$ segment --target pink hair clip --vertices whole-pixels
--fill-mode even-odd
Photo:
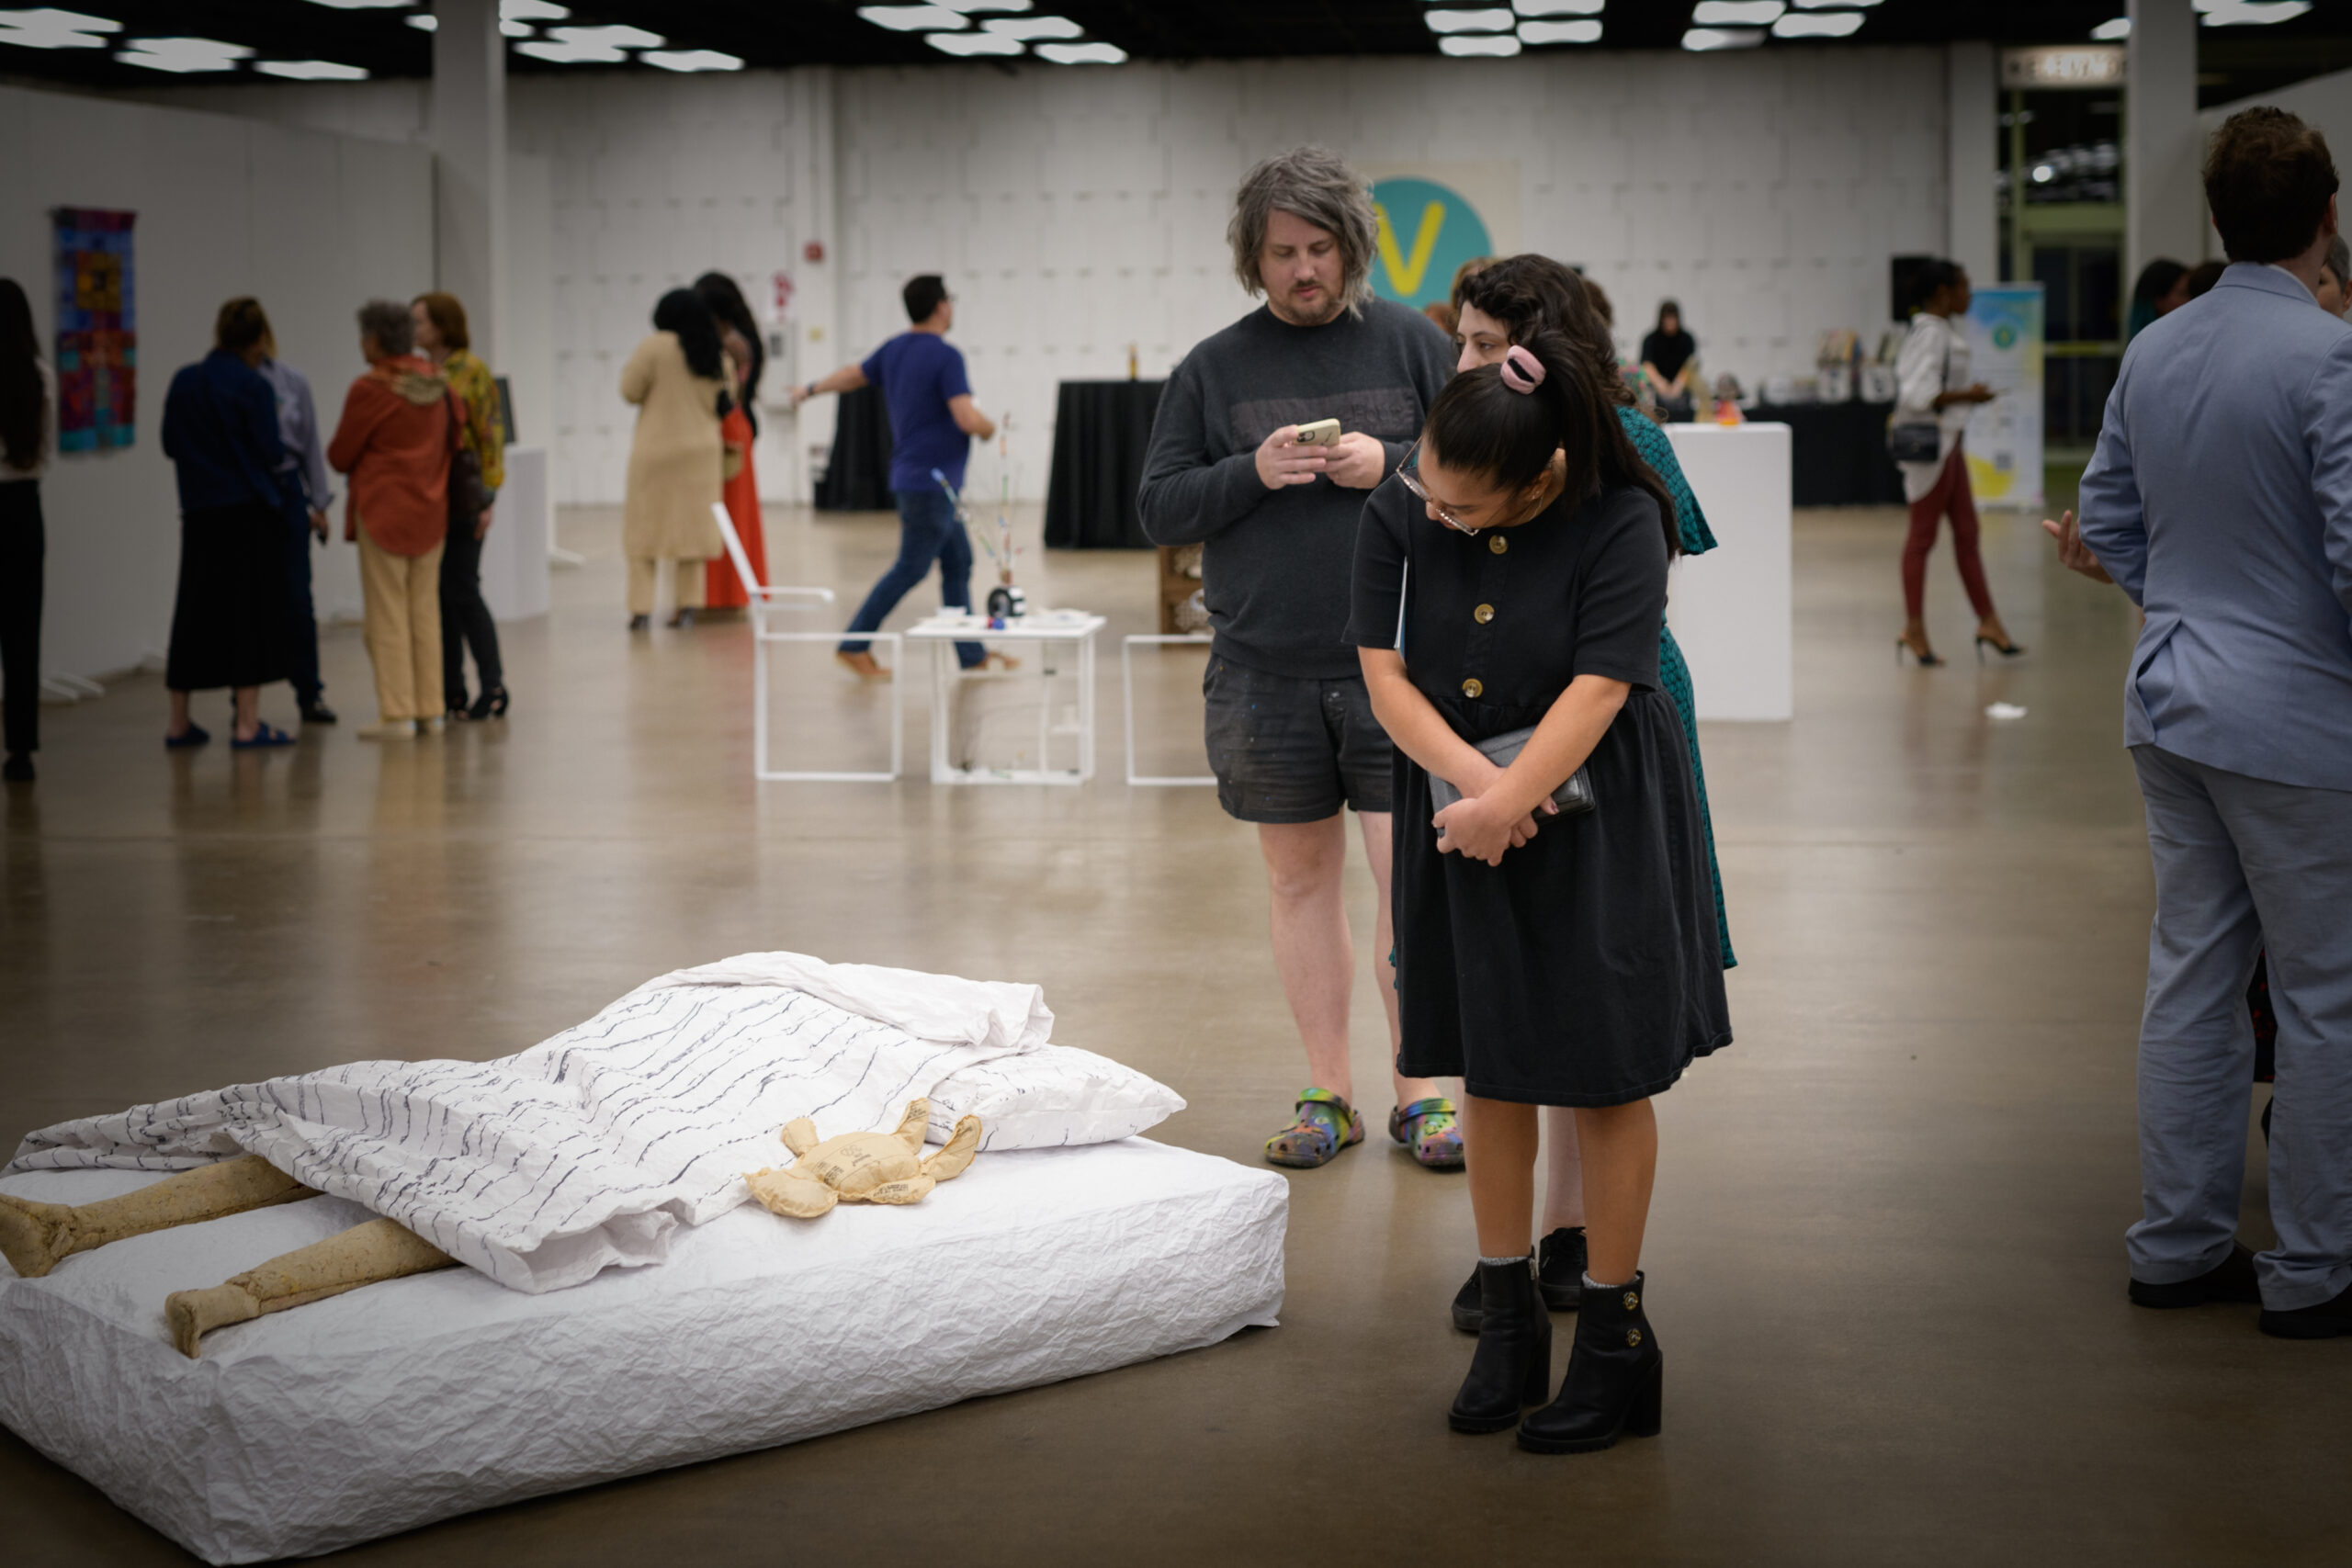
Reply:
[[[1500,378],[1506,386],[1516,392],[1530,393],[1544,380],[1545,370],[1541,361],[1523,346],[1514,344],[1509,347],[1499,367]]]

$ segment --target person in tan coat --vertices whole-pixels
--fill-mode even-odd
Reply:
[[[726,411],[719,335],[708,306],[691,291],[678,288],[662,297],[652,316],[656,331],[639,344],[622,371],[620,394],[639,409],[627,474],[622,547],[628,561],[630,630],[646,629],[654,605],[659,561],[673,560],[677,609],[671,626],[691,626],[705,599],[705,560],[721,555],[724,547],[711,510],[722,498],[724,449],[720,423]]]
[[[345,536],[358,545],[363,591],[366,643],[374,670],[379,705],[379,722],[357,732],[363,739],[393,739],[442,727],[444,705],[439,570],[447,531],[447,489],[455,433],[464,417],[432,363],[414,353],[413,317],[404,304],[377,299],[359,310],[361,350],[370,367],[352,384],[326,457],[331,467],[350,477]]]

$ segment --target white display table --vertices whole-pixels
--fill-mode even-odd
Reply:
[[[1793,652],[1791,431],[1785,423],[1759,423],[1730,426],[1677,423],[1664,427],[1719,546],[1714,551],[1676,562],[1668,619],[1690,670],[1699,719],[1781,721],[1793,717]]]
[[[934,615],[904,632],[908,645],[930,644],[932,655],[931,773],[933,784],[1079,784],[1093,776],[1095,742],[1095,635],[1107,624],[1103,616],[1073,610],[1035,611],[992,630],[985,617],[949,613]],[[1035,666],[1041,683],[1035,768],[1012,769],[954,766],[950,761],[951,695],[958,682],[953,644],[959,641],[1035,644]],[[1053,728],[1052,681],[1057,674],[1055,653],[1073,646],[1077,654],[1077,714],[1074,732],[1078,755],[1075,768],[1050,768]]]
[[[496,498],[492,526],[481,541],[481,579],[484,599],[496,621],[506,622],[547,615],[550,604],[549,554],[553,535],[548,450],[534,446],[509,446],[504,451],[504,482]]]

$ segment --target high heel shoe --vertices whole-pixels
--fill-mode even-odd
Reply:
[[[2026,651],[2024,646],[2010,642],[2003,643],[1979,632],[1974,638],[1977,660],[1980,664],[1984,662],[1984,651],[1988,647],[2004,659],[2015,659]]]
[[[1946,661],[1930,650],[1923,650],[1911,643],[1905,637],[1898,637],[1895,640],[1898,668],[1902,664],[1904,652],[1908,651],[1919,668],[1941,667]]]
[[[1477,1268],[1483,1313],[1472,1365],[1448,1415],[1449,1427],[1456,1432],[1474,1434],[1499,1432],[1517,1425],[1525,1407],[1541,1402],[1548,1387],[1552,1331],[1549,1318],[1537,1290],[1532,1258],[1498,1264],[1481,1262]]]
[[[466,716],[469,719],[477,722],[506,716],[509,705],[509,694],[503,685],[483,692],[468,709]]]
[[[1568,1366],[1557,1398],[1528,1416],[1519,1428],[1518,1445],[1532,1453],[1593,1452],[1612,1446],[1621,1436],[1655,1437],[1662,1430],[1662,1356],[1645,1314],[1645,1276],[1638,1271],[1630,1284],[1587,1288],[1584,1292]]]

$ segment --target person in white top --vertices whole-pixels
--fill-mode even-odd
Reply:
[[[1951,518],[1955,562],[1978,620],[1975,646],[2010,659],[2025,651],[2007,636],[1994,605],[1978,551],[1978,525],[1962,447],[1962,434],[1973,407],[1992,400],[1996,394],[1981,382],[1970,382],[1970,348],[1953,319],[1966,314],[1971,302],[1971,284],[1965,269],[1949,260],[1937,260],[1921,270],[1923,301],[1898,356],[1896,424],[1936,423],[1941,434],[1936,460],[1901,463],[1910,523],[1901,561],[1907,624],[1898,641],[1898,660],[1906,648],[1923,668],[1943,663],[1932,649],[1924,621],[1925,567],[1943,516]]]
[[[0,682],[5,682],[5,766],[0,773],[9,782],[30,782],[35,775],[31,754],[38,747],[39,664],[45,539],[39,486],[54,437],[54,382],[41,360],[28,295],[13,278],[0,278]]]

